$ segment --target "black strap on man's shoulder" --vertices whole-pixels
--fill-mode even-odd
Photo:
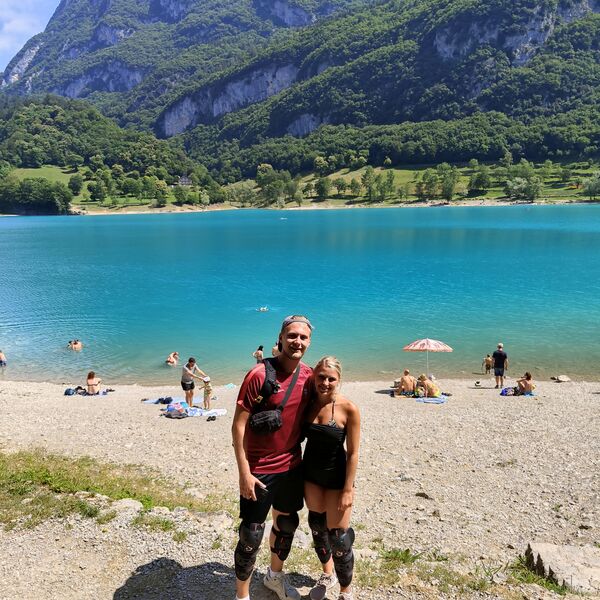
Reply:
[[[261,404],[263,400],[268,400],[271,396],[279,391],[280,386],[276,378],[276,371],[275,364],[276,358],[265,358],[263,362],[265,369],[265,379],[259,394]]]
[[[266,358],[262,361],[265,367],[265,379],[255,402],[263,407],[266,405],[266,401],[274,394],[278,392],[280,388],[280,384],[276,381],[276,371],[277,357]],[[300,365],[298,365],[291,382],[286,392],[284,399],[277,408],[279,410],[283,410],[296,383],[300,372]]]

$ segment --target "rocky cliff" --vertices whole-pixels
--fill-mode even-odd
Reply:
[[[53,92],[73,98],[87,98],[122,123],[153,130],[160,136],[169,137],[208,126],[211,139],[237,140],[244,145],[266,137],[305,136],[322,126],[371,125],[458,119],[491,109],[522,119],[557,113],[596,102],[595,90],[600,86],[600,0],[427,0],[370,2],[366,0],[230,0],[225,4],[218,0],[63,0],[45,31],[28,42],[5,71],[1,84],[6,93]]]

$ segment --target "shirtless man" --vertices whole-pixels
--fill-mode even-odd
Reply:
[[[416,386],[416,378],[410,374],[409,370],[405,368],[403,375],[400,379],[399,384],[396,390],[396,395],[399,396],[405,395],[414,394]]]
[[[310,399],[312,369],[300,361],[311,343],[312,326],[307,318],[299,315],[292,315],[283,320],[278,343],[279,356],[275,359],[267,359],[275,370],[276,390],[263,399],[267,367],[264,363],[258,364],[247,374],[240,388],[232,428],[233,445],[239,473],[240,517],[239,540],[235,550],[236,600],[249,600],[251,576],[264,533],[267,516],[271,510],[273,524],[269,538],[270,552],[270,566],[263,580],[264,586],[275,592],[280,600],[301,600],[298,591],[288,583],[283,571],[284,562],[288,557],[299,520],[298,512],[303,508],[304,483],[302,474],[300,441],[302,426]],[[264,409],[273,410],[285,401],[281,414],[282,426],[278,429],[260,434],[250,427],[249,422],[252,415]]]
[[[7,366],[7,360],[5,354],[0,349],[0,367],[4,367]]]

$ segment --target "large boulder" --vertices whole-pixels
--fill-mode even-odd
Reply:
[[[526,565],[534,572],[558,584],[563,585],[578,593],[600,593],[600,548],[589,546],[558,545],[546,543],[537,543],[531,542],[528,546],[525,553]]]

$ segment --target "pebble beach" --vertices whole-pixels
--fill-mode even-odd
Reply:
[[[408,549],[425,557],[443,557],[444,566],[465,574],[484,571],[495,584],[485,592],[460,593],[460,597],[554,597],[554,593],[529,584],[506,584],[501,566],[515,560],[531,541],[584,545],[600,541],[600,382],[538,383],[535,397],[500,397],[491,379],[481,376],[481,388],[471,380],[440,380],[441,389],[452,394],[446,404],[431,405],[389,397],[391,381],[343,383],[343,393],[361,407],[362,437],[353,522],[357,532],[357,557],[367,565],[384,549]],[[231,444],[230,430],[237,388],[216,388],[216,407],[228,409],[228,414],[211,423],[200,417],[173,421],[160,416],[160,406],[143,404],[140,399],[180,394],[176,387],[113,386],[117,391],[101,397],[63,396],[64,385],[4,382],[0,383],[0,448],[4,452],[36,448],[71,457],[89,456],[104,462],[148,467],[184,486],[191,495],[221,497],[231,508],[213,515],[183,515],[189,535],[180,544],[164,533],[148,532],[127,526],[141,506],[120,500],[118,517],[104,527],[80,517],[49,520],[32,529],[17,529],[0,533],[0,598],[76,600],[86,598],[233,598],[232,549],[235,543],[237,472]],[[356,587],[358,599],[456,597],[430,579],[421,582],[409,569],[393,585]],[[309,533],[304,516],[291,558],[301,565],[291,579],[307,595],[319,565],[311,555]],[[252,598],[268,600],[271,596],[256,579]],[[151,584],[156,568],[161,574],[161,583]],[[264,559],[258,563],[259,574],[267,567]]]

